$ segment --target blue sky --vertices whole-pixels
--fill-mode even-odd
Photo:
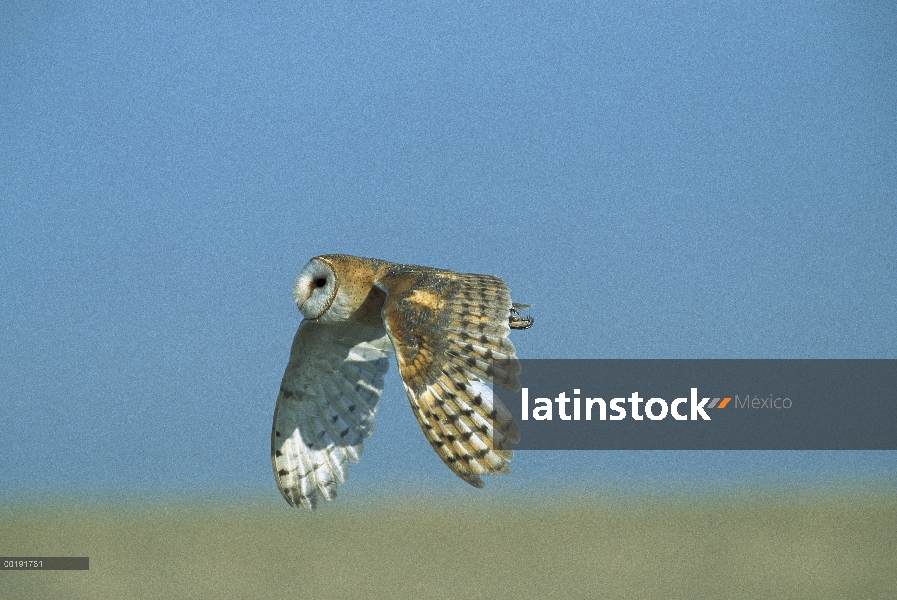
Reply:
[[[257,3],[245,7],[162,2],[134,6],[93,3],[3,3],[0,33],[0,493],[82,492],[90,494],[245,490],[279,503],[269,463],[270,422],[277,390],[300,314],[291,301],[291,282],[312,255],[337,252],[501,276],[519,301],[532,303],[536,327],[512,335],[520,356],[555,358],[896,358],[897,350],[897,55],[893,51],[897,9],[892,3],[562,3],[487,7],[465,4]],[[895,481],[895,453],[523,453],[514,458],[515,474],[489,486],[528,492],[578,484],[613,491],[632,484],[650,488],[808,481]],[[393,364],[374,436],[344,490],[422,484],[447,494],[476,494],[441,465],[416,426]]]

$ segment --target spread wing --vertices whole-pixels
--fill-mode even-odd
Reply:
[[[363,326],[348,324],[326,324],[304,321],[300,326],[294,339],[289,360],[277,400],[272,431],[272,461],[278,486],[288,504],[314,509],[320,496],[329,501],[337,495],[337,485],[344,483],[348,475],[348,462],[358,462],[363,449],[363,440],[372,434],[375,422],[375,415],[393,347],[383,326]]]
[[[507,339],[512,304],[508,287],[498,277],[458,273],[398,265],[378,280],[376,285],[388,293],[382,312],[386,329],[394,344],[400,371],[412,409],[425,435],[438,455],[453,472],[475,487],[484,487],[480,475],[511,472],[508,465],[512,458],[510,444],[519,441],[519,428],[508,411],[494,394],[489,384],[494,383],[513,391],[519,389],[519,366],[513,344]]]

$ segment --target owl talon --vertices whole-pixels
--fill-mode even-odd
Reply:
[[[518,310],[512,307],[510,310],[511,313],[509,319],[509,327],[513,329],[524,330],[530,328],[534,322],[534,318],[530,316],[521,316]]]

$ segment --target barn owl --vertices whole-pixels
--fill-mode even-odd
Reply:
[[[512,343],[507,338],[510,329],[527,329],[534,321],[518,312],[527,306],[512,303],[508,287],[499,277],[469,274],[344,255],[327,255],[313,258],[301,271],[294,287],[293,297],[304,318],[295,336],[277,400],[272,431],[272,462],[278,487],[288,504],[313,510],[319,499],[332,500],[348,475],[348,463],[360,460],[364,439],[371,435],[390,357],[394,351],[410,405],[428,441],[447,466],[463,480],[476,487],[484,487],[480,475],[510,472],[511,443],[519,441],[519,430],[510,413],[492,393],[490,382],[514,391],[519,389],[519,366]]]

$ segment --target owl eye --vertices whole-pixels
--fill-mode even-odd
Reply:
[[[318,278],[314,280],[314,285],[319,288],[325,287],[325,286],[327,282],[326,278]]]

